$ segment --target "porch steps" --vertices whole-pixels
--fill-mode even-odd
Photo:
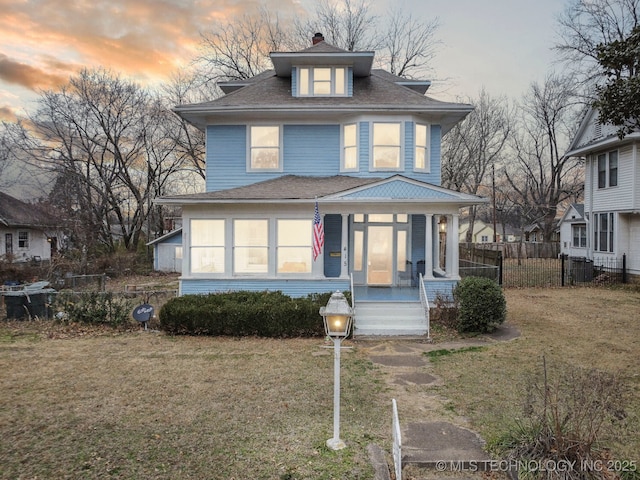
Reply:
[[[400,302],[374,301],[360,301],[356,299],[355,310],[354,337],[378,335],[384,336],[401,335],[427,335],[427,326],[421,302],[407,301]]]

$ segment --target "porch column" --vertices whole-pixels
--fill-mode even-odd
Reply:
[[[447,227],[448,225],[447,238],[447,256],[446,269],[448,277],[459,277],[459,247],[458,243],[459,237],[458,233],[459,225],[459,215],[452,215],[448,218]]]
[[[348,214],[342,214],[341,217],[342,219],[341,246],[342,253],[341,258],[341,268],[340,277],[345,278],[349,276],[348,267],[349,262],[348,253],[349,249],[348,248],[348,218],[349,218]]]
[[[425,271],[424,278],[433,278],[434,252],[436,251],[434,247],[433,222],[433,214],[426,214],[425,243]]]

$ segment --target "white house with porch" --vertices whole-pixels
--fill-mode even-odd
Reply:
[[[207,133],[206,192],[161,198],[158,202],[183,207],[181,295],[238,290],[280,290],[292,296],[339,290],[351,290],[356,304],[355,334],[427,334],[429,326],[425,317],[426,301],[438,295],[449,296],[458,280],[458,228],[460,207],[482,203],[484,199],[440,187],[440,148],[442,136],[473,109],[470,105],[437,101],[425,95],[430,82],[404,79],[372,68],[374,52],[351,52],[332,47],[317,33],[310,48],[297,52],[272,52],[273,69],[246,80],[220,85],[227,95],[209,102],[176,106],[175,112]],[[324,245],[316,259],[312,256],[314,208],[317,203],[323,224]]]

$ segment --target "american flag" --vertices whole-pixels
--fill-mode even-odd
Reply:
[[[313,238],[312,250],[313,254],[313,260],[315,261],[321,252],[324,244],[324,231],[323,226],[319,212],[318,203],[316,200],[315,207],[314,217]]]

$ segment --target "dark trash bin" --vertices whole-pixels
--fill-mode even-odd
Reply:
[[[3,292],[3,296],[5,301],[7,319],[18,319],[38,317],[48,319],[52,316],[51,305],[53,302],[56,290],[49,288],[45,288],[49,282],[38,282],[34,284],[28,285],[21,290]]]

